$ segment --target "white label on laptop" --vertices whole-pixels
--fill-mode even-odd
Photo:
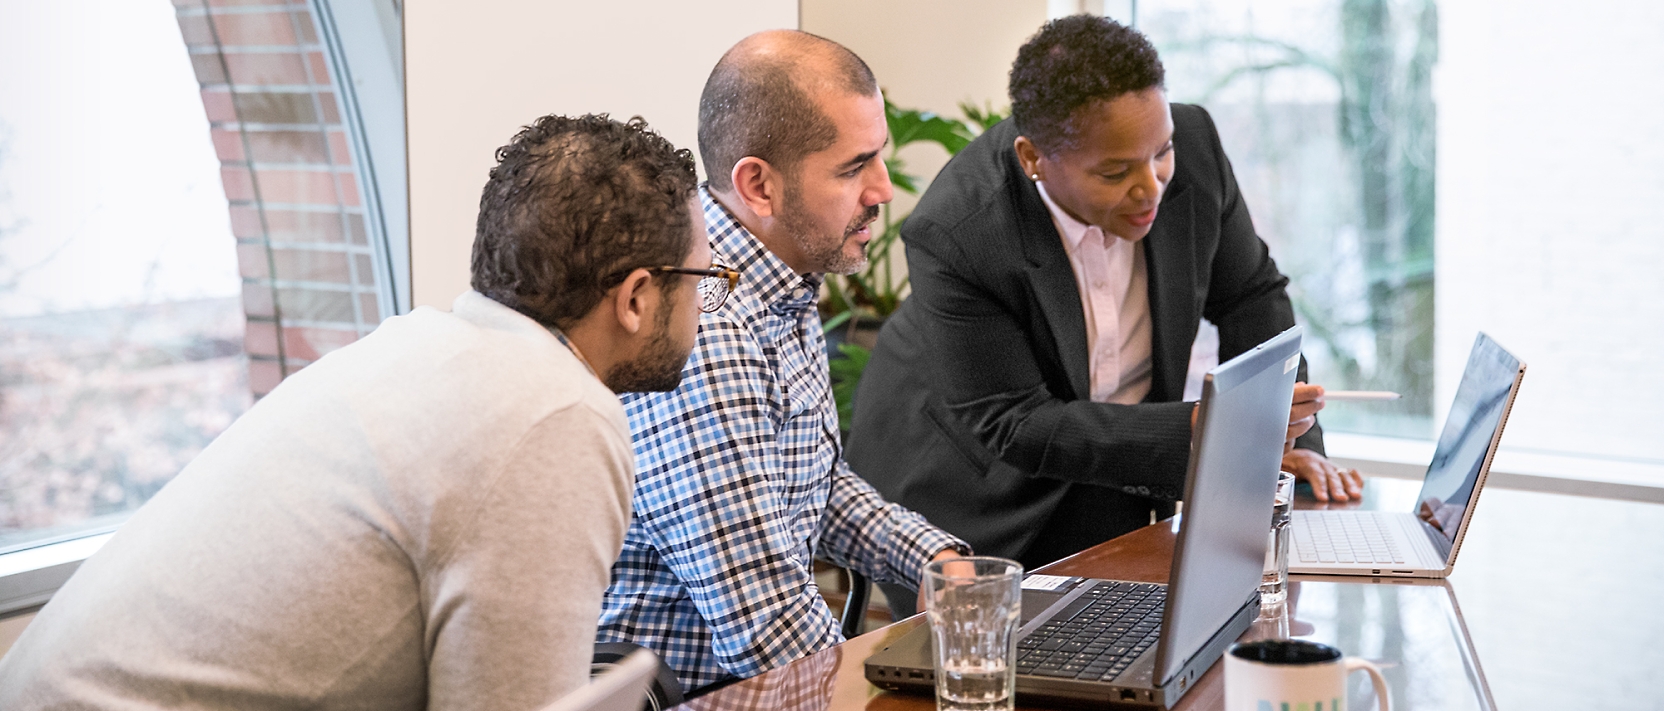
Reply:
[[[1024,589],[1051,591],[1055,590],[1069,583],[1073,578],[1066,576],[1060,576],[1033,574],[1024,579],[1021,586]]]
[[[1283,373],[1286,373],[1298,367],[1300,357],[1300,353],[1297,353],[1290,357],[1285,363]]]

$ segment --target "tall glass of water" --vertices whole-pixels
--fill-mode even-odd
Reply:
[[[1016,633],[1020,621],[1022,566],[1013,560],[979,556],[936,561],[927,565],[924,578],[928,616],[932,631],[938,711],[1011,711],[1014,702]]]
[[[1260,591],[1262,607],[1283,603],[1287,596],[1287,580],[1290,533],[1289,527],[1295,488],[1295,475],[1288,472],[1280,472],[1276,492]]]

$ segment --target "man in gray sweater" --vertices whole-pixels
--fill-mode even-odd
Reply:
[[[472,263],[472,286],[448,312],[422,307],[293,375],[228,429],[119,531],[52,599],[0,663],[0,708],[433,709],[535,710],[586,682],[602,594],[626,529],[634,473],[628,426],[615,392],[672,389],[695,338],[699,312],[722,303],[732,273],[713,268],[698,212],[693,159],[638,122],[548,116],[503,147],[482,199]]]

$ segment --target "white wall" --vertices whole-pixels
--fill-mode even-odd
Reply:
[[[963,100],[981,106],[988,101],[999,110],[1008,108],[1007,77],[1017,50],[1047,19],[1047,0],[907,0],[899,3],[882,0],[802,0],[801,9],[802,30],[836,40],[867,61],[890,100],[905,108],[929,110],[956,119],[964,118],[956,106]],[[914,144],[901,152],[908,173],[923,177],[922,186],[941,169],[949,156],[935,144]],[[916,199],[898,191],[893,205],[898,215],[910,211]]]
[[[710,70],[722,53],[741,38],[761,29],[797,27],[798,13],[796,0],[706,0],[694,3],[665,0],[625,3],[476,0],[467,3],[420,0],[405,3],[405,65],[411,211],[411,245],[414,304],[444,307],[468,287],[469,260],[480,194],[498,147],[506,143],[520,127],[545,114],[610,113],[621,120],[639,114],[677,146],[696,151],[697,99]]]
[[[1650,0],[1609,1],[1577,5],[1547,1],[1464,0],[1440,3],[1440,60],[1435,82],[1438,102],[1436,376],[1440,403],[1450,402],[1475,332],[1483,329],[1528,363],[1528,371],[1504,443],[1508,448],[1587,453],[1664,462],[1664,279],[1664,82],[1658,77],[1664,58],[1664,5]]]

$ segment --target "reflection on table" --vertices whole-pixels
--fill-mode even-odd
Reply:
[[[1292,577],[1287,603],[1265,607],[1243,639],[1295,638],[1327,644],[1376,663],[1388,681],[1394,709],[1488,710],[1495,707],[1452,589],[1442,581],[1303,576]],[[1354,674],[1348,681],[1348,708],[1375,708],[1374,692],[1365,675]]]

